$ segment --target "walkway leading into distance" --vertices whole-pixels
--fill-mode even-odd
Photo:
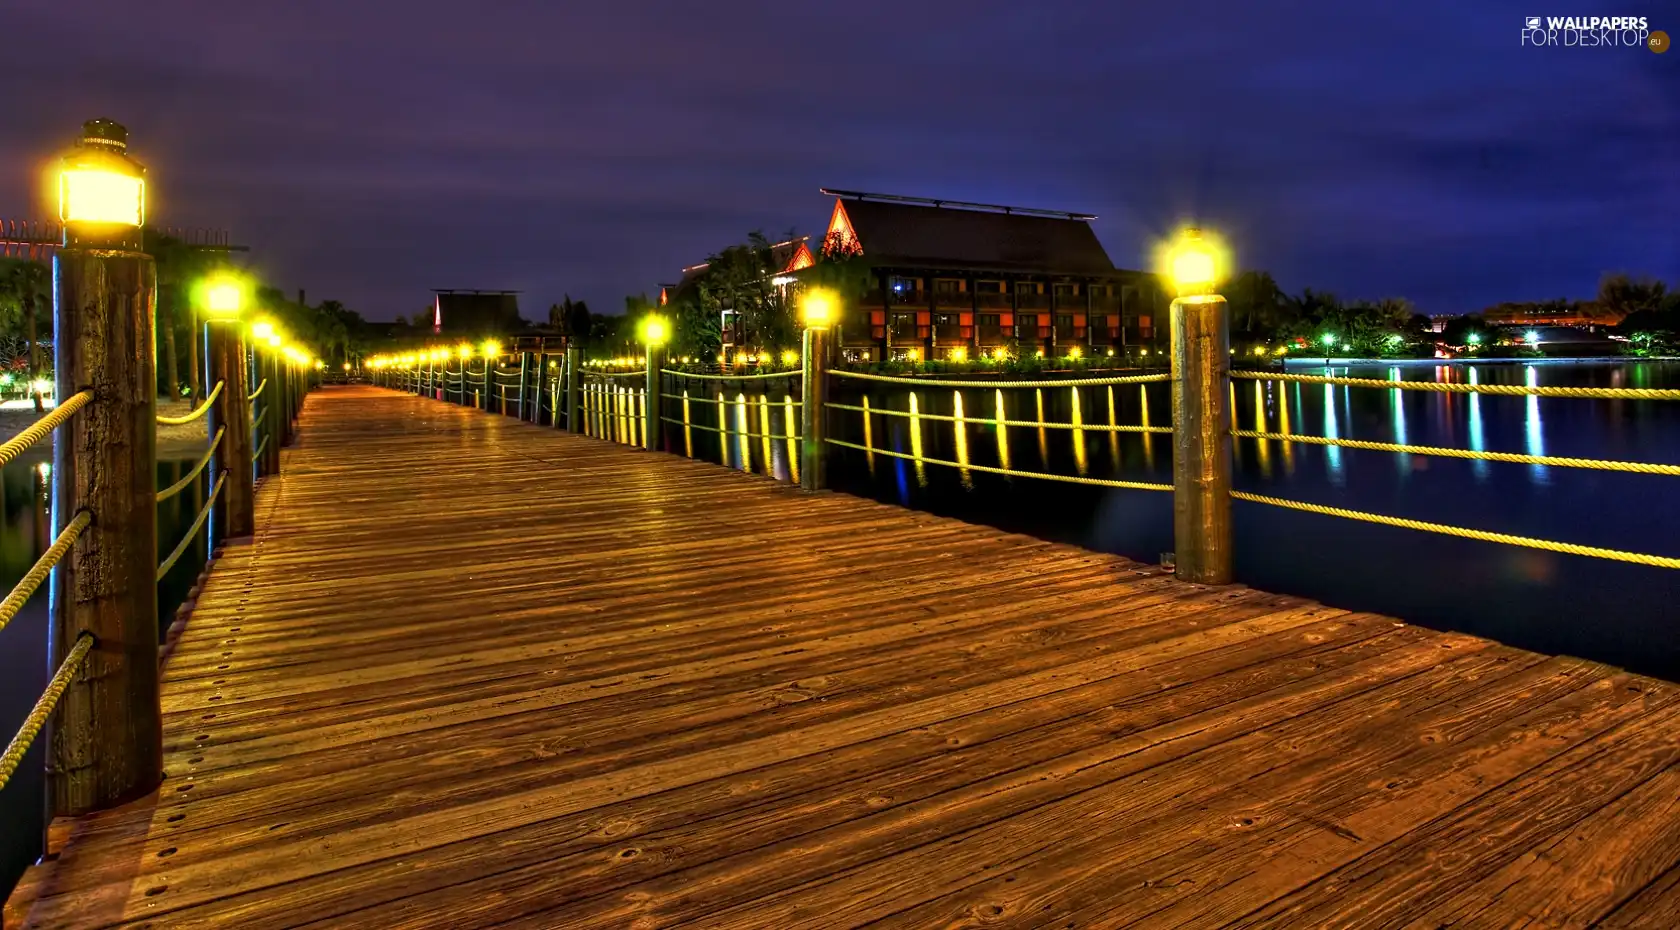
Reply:
[[[155,795],[54,829],[57,860],[33,869],[10,903],[7,927],[310,928],[935,927],[1120,927],[1680,926],[1680,687],[1575,659],[1550,657],[1244,588],[1211,589],[1178,582],[1151,566],[835,494],[810,494],[710,464],[646,452],[372,387],[337,387],[310,395],[282,476],[261,488],[257,538],[219,561],[165,668],[167,779]]]

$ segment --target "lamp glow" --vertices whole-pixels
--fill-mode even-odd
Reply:
[[[799,360],[799,353],[792,350],[784,350],[781,356],[781,360],[782,364],[790,366],[796,364]]]
[[[640,333],[643,343],[650,347],[656,347],[664,345],[668,341],[670,334],[670,327],[665,319],[656,315],[650,315],[642,320],[640,327]]]
[[[1534,330],[1528,330],[1524,336],[1524,341],[1532,346],[1538,344],[1539,340],[1539,334]]]
[[[105,118],[84,122],[82,139],[61,159],[57,180],[60,219],[66,227],[67,243],[73,226],[78,234],[87,232],[87,225],[124,236],[145,223],[145,168],[127,155],[127,129]]]
[[[820,288],[813,288],[805,293],[801,300],[801,315],[807,328],[820,329],[825,328],[832,324],[837,315],[838,299],[832,291]]]
[[[1333,346],[1336,342],[1336,337],[1330,333],[1324,333],[1321,338],[1322,343],[1327,346]]]
[[[481,347],[486,358],[495,358],[501,356],[501,346],[498,340],[486,340]]]
[[[1211,295],[1224,273],[1225,260],[1222,247],[1215,241],[1205,237],[1200,229],[1187,226],[1178,236],[1175,241],[1165,248],[1165,253],[1159,263],[1181,297]]]
[[[267,341],[274,335],[275,331],[272,323],[265,321],[261,321],[252,325],[251,330],[251,336],[256,340],[263,341]]]
[[[461,359],[465,360],[471,358],[473,354],[473,347],[467,343],[462,343],[457,348],[457,353]]]
[[[967,348],[958,346],[952,349],[950,353],[950,360],[959,362],[966,361],[967,357]]]
[[[1074,359],[1080,358],[1082,354],[1082,350],[1077,346],[1073,346],[1068,349],[1068,357]]]
[[[1481,342],[1481,335],[1473,332],[1467,335],[1466,341],[1469,346],[1478,346]]]

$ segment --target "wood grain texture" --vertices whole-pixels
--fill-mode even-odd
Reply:
[[[1680,688],[1575,659],[1552,658],[1259,591],[1183,584],[1152,566],[834,494],[808,494],[767,479],[370,387],[336,387],[309,396],[282,474],[258,489],[256,537],[218,562],[164,673],[165,784],[138,802],[57,825],[56,861],[32,870],[8,907],[8,926],[202,928],[661,927],[1578,926],[1658,926],[1680,911]]]

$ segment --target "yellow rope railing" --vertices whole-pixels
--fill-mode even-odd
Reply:
[[[923,463],[1014,477],[1021,477],[1095,486],[1169,492],[1174,491],[1173,486],[1164,484],[1027,472],[1010,469],[968,464],[911,455],[827,438],[826,442],[832,445],[864,452]]]
[[[9,463],[23,451],[49,434],[57,427],[69,419],[72,415],[92,401],[94,393],[90,390],[84,390],[72,396],[10,440],[0,445],[0,466]]]
[[[157,493],[156,502],[162,502],[171,498],[187,488],[195,480],[208,464],[217,450],[225,432],[225,427],[220,427],[204,455],[186,476],[167,488]]]
[[[17,583],[9,594],[0,603],[0,630],[4,630],[8,624],[49,575],[52,570],[91,522],[92,514],[84,510],[77,513],[51,545]]]
[[[1649,400],[1680,400],[1680,389],[1647,389],[1490,385],[1420,381],[1404,381],[1245,371],[1231,371],[1232,379],[1316,384],[1445,393],[1604,399]]]
[[[688,429],[692,429],[715,433],[726,433],[732,437],[744,437],[761,440],[766,439],[778,441],[799,440],[803,437],[799,434],[788,435],[772,433],[766,434],[751,431],[727,430],[717,427],[712,427],[699,424],[685,423],[683,421],[667,417],[661,417],[662,422]]]
[[[1336,439],[1295,434],[1240,430],[1231,430],[1234,437],[1289,442],[1426,456],[1492,461],[1544,466],[1571,467],[1646,474],[1680,475],[1680,465],[1658,464],[1499,452],[1491,452],[1346,439]]]
[[[1168,373],[1100,378],[1080,378],[1076,379],[1023,381],[1001,380],[966,381],[925,379],[917,377],[888,376],[841,370],[833,370],[828,373],[839,378],[857,379],[924,387],[943,387],[981,389],[1004,388],[1048,388],[1102,386],[1126,384],[1167,382],[1171,379]]]
[[[727,405],[739,402],[728,398],[718,398],[702,395],[676,395],[665,393],[660,393],[661,398],[680,401],[685,400],[696,402]],[[789,403],[788,399],[780,401],[772,401],[777,407],[786,407]],[[791,405],[795,407],[803,407],[802,401],[791,401]],[[759,397],[769,397],[760,393]]]
[[[255,391],[249,394],[247,398],[249,402],[253,402],[258,399],[268,385],[268,379],[264,378]]]
[[[22,761],[34,739],[44,727],[74,675],[93,647],[94,639],[90,633],[82,632],[49,683],[44,693],[31,710],[17,733],[0,756],[0,789],[4,789]]]
[[[1231,498],[1287,509],[1451,536],[1567,554],[1599,558],[1657,567],[1680,568],[1680,558],[1667,557],[1552,541],[1356,511],[1232,490]]]
[[[1028,421],[969,416],[960,417],[920,412],[915,413],[879,408],[865,408],[861,406],[836,403],[825,403],[825,408],[893,417],[923,419],[945,422],[1010,427],[1063,429],[1100,432],[1171,434],[1173,428],[1135,425],[1080,424],[1052,421]]]
[[[751,374],[713,375],[662,369],[660,373],[679,377],[703,380],[719,380],[728,381],[799,377],[803,374],[802,370],[796,369],[782,372]]]
[[[259,460],[268,443],[269,437],[264,435],[254,451],[252,457],[253,461]]]
[[[206,415],[223,390],[224,382],[218,381],[201,405],[189,413],[179,417],[155,416],[156,423],[160,425],[183,425],[194,421]]]
[[[227,476],[225,469],[220,473],[203,506],[186,534],[166,559],[158,567],[154,579],[160,582],[184,553],[203,526],[208,517]]]

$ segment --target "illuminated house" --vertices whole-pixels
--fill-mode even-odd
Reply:
[[[817,263],[806,236],[772,244],[766,257],[763,281],[784,299],[790,296],[789,289],[798,282],[794,274]],[[723,354],[732,361],[737,351],[755,351],[763,347],[754,343],[737,310],[734,294],[722,289],[710,297],[714,305],[707,309],[718,313]],[[662,285],[658,302],[662,306],[686,300],[699,299],[701,282],[710,267],[710,262],[685,267],[680,282]]]
[[[1168,299],[1154,274],[1116,269],[1090,227],[1091,215],[824,189],[836,199],[823,244],[823,260],[858,262],[863,269],[845,295],[839,343],[849,357],[882,359],[900,357],[948,358],[992,352],[1066,354],[1072,347],[1100,352],[1153,342],[1155,320],[1163,319]]]

